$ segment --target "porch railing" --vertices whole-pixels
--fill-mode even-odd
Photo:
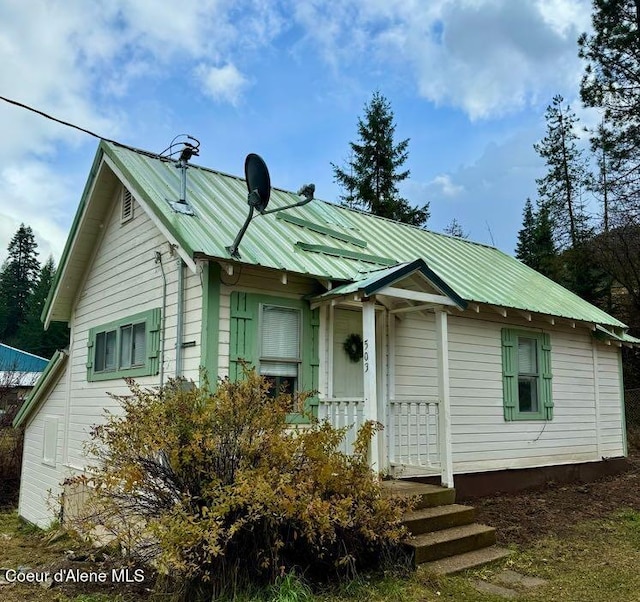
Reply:
[[[339,450],[346,454],[351,454],[358,430],[365,421],[364,412],[364,399],[360,398],[336,398],[332,399],[320,399],[318,407],[318,416],[319,420],[327,420],[336,428],[349,427],[342,441]]]
[[[389,460],[391,465],[426,468],[440,471],[439,410],[440,403],[438,399],[427,399],[420,397],[390,400],[389,404],[388,433]]]

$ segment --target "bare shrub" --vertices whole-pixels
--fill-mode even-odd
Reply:
[[[14,403],[6,406],[5,410],[0,415],[0,508],[16,506],[18,497],[22,460],[24,433],[22,428],[16,429],[12,427],[12,422],[18,410],[18,404]]]
[[[171,382],[163,390],[146,390],[130,382],[131,395],[117,398],[123,409],[122,415],[108,414],[104,424],[94,428],[89,451],[97,460],[90,477],[77,477],[74,481],[88,484],[94,493],[81,518],[83,528],[106,530],[137,560],[152,564],[164,578],[164,586],[182,600],[206,599],[253,584],[265,584],[297,567],[309,578],[347,576],[378,561],[401,541],[406,532],[400,521],[409,504],[406,500],[382,497],[380,484],[367,462],[369,440],[379,425],[367,422],[360,431],[351,457],[337,451],[345,431],[313,420],[307,428],[291,429],[286,420],[293,400],[285,395],[270,396],[268,382],[250,371],[241,382],[222,381],[214,394],[205,387],[185,388],[183,382]]]

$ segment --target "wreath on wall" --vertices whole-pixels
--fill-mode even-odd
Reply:
[[[350,361],[355,363],[361,360],[363,356],[363,343],[362,339],[360,335],[356,333],[351,333],[345,340],[343,344],[343,348],[348,357],[349,357]]]

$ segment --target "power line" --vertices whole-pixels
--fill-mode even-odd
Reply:
[[[72,123],[53,116],[43,111],[26,104],[20,102],[0,95],[0,100],[10,104],[37,114],[47,119],[68,127],[75,129],[96,138],[113,144],[121,147],[130,149],[143,154],[160,159],[167,160],[167,158],[159,156],[157,153],[152,153],[120,142],[115,140],[104,137],[92,131]]]
[[[94,137],[100,139],[123,146],[125,146],[118,142],[99,135],[94,132],[69,122],[62,120],[40,110],[15,100],[0,96],[0,100],[27,110],[42,116],[48,119],[71,128],[81,131]]]

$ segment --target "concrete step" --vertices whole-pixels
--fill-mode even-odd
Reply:
[[[420,569],[436,575],[443,575],[452,574],[476,567],[507,557],[513,553],[511,550],[494,545],[485,548],[425,563],[420,565]]]
[[[455,489],[407,481],[390,480],[382,482],[383,491],[383,495],[390,496],[419,496],[418,504],[413,509],[417,510],[422,508],[440,506],[454,503],[455,499]]]
[[[484,548],[496,544],[496,533],[494,528],[474,523],[474,524],[459,526],[429,533],[424,533],[410,538],[405,541],[405,545],[409,548],[413,556],[415,565]]]
[[[450,504],[442,506],[423,508],[406,514],[403,519],[403,522],[412,535],[418,535],[424,533],[436,531],[458,526],[474,523],[475,511],[473,507],[457,504]]]

